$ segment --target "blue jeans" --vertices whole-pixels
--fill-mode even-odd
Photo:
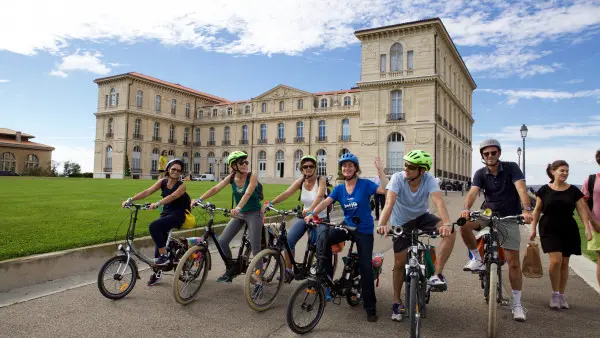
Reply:
[[[319,229],[319,234],[317,242],[318,252],[322,252],[323,246],[325,246],[326,264],[326,270],[329,276],[333,276],[332,255],[331,245],[346,241],[353,238],[356,243],[359,257],[359,269],[361,276],[362,295],[364,308],[368,314],[376,314],[376,301],[374,280],[372,264],[372,260],[374,241],[373,234],[363,234],[356,231],[346,233],[345,231],[336,229],[329,229],[327,246],[323,240],[325,236],[320,233],[328,228],[322,225]]]
[[[287,232],[287,236],[288,244],[292,253],[296,252],[295,251],[295,247],[297,243],[303,236],[306,232],[307,226],[303,219],[297,219],[292,225]],[[311,242],[315,243],[316,237],[316,231],[311,231],[310,234],[311,238]]]

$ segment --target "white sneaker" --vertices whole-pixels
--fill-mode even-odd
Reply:
[[[526,309],[521,306],[523,305],[517,305],[512,307],[513,318],[515,321],[524,322],[526,319]]]
[[[569,306],[565,299],[564,295],[559,295],[559,298],[560,308],[565,309],[569,309]]]
[[[551,298],[550,303],[549,305],[551,309],[555,309],[557,310],[561,308],[560,296],[557,294],[553,294]]]
[[[485,266],[483,262],[479,260],[473,259],[475,260],[471,260],[464,266],[463,271],[476,271],[485,270]]]

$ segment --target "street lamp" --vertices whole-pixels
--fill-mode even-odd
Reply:
[[[523,140],[523,174],[526,181],[526,160],[525,143],[525,139],[527,136],[528,129],[526,125],[524,123],[520,129],[521,136]]]
[[[520,168],[521,159],[521,155],[522,151],[520,147],[518,147],[517,151],[518,159],[518,164]]]
[[[221,161],[222,160],[218,159],[216,161],[217,168],[216,175],[216,181],[219,182],[220,180],[220,171],[219,169]]]

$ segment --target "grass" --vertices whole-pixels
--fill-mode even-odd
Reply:
[[[124,239],[129,221],[129,210],[121,208],[121,202],[148,187],[154,182],[149,180],[117,180],[66,178],[8,177],[0,177],[0,261],[13,258],[115,241]],[[136,237],[148,235],[148,224],[159,216],[159,210],[140,211],[136,231]],[[216,183],[212,182],[187,182],[187,190],[192,198],[197,198]],[[208,200],[220,207],[231,208],[231,188],[227,188]],[[264,185],[264,197],[268,200],[285,190],[287,185]],[[194,212],[199,226],[203,226],[209,216],[202,210],[196,208]],[[277,206],[290,209],[296,206],[298,202],[296,194]],[[154,202],[160,199],[160,191],[145,200],[149,202]],[[222,215],[217,215],[215,219],[217,224],[229,221]]]
[[[577,216],[576,212],[574,216],[577,222],[580,231],[579,231],[581,239],[581,243],[582,253],[587,257],[591,259],[592,261],[597,262],[597,258],[595,252],[596,251],[591,251],[587,250],[587,241],[586,237],[585,228],[578,215]]]

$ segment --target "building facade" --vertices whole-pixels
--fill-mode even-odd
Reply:
[[[34,170],[40,169],[51,170],[51,156],[52,152],[55,148],[50,146],[30,141],[35,136],[25,133],[5,128],[0,128],[0,172],[4,172],[15,173],[21,175],[26,175],[30,173]]]
[[[98,103],[95,147],[94,178],[123,178],[126,158],[134,178],[152,178],[158,175],[158,158],[164,149],[170,157],[181,157],[186,164],[184,170],[189,173],[216,173],[221,175],[227,173],[226,158],[234,149],[248,152],[252,171],[266,179],[290,180],[299,176],[299,159],[308,153],[317,157],[319,174],[336,176],[338,157],[345,152],[355,153],[360,159],[363,176],[374,176],[376,172],[372,164],[377,155],[383,159],[388,175],[403,169],[402,155],[414,148],[430,152],[435,157],[432,172],[439,177],[464,181],[471,175],[472,95],[476,85],[441,21],[437,18],[415,22],[354,32],[362,47],[360,80],[355,88],[337,91],[313,93],[283,85],[279,85],[247,101],[232,101],[137,73],[128,73],[95,80],[98,86]]]

